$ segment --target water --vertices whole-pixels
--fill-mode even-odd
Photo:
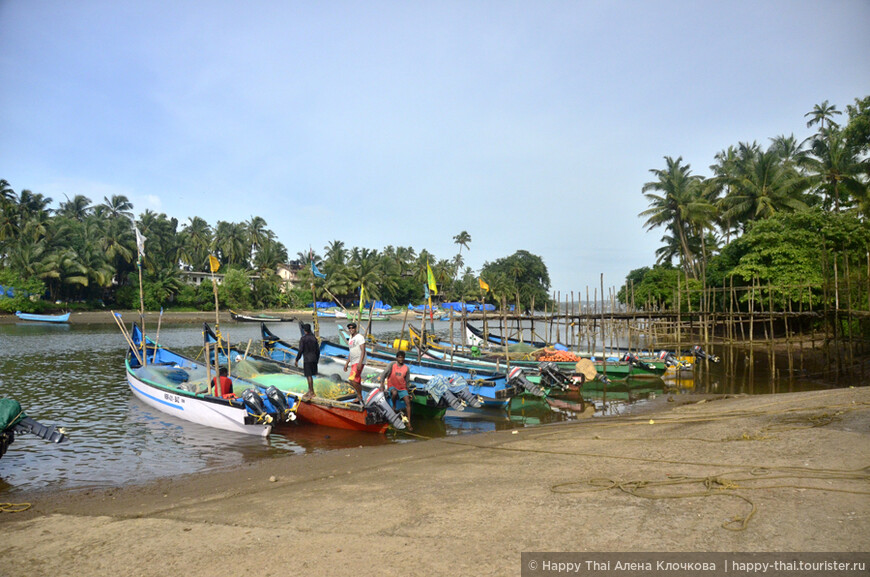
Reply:
[[[115,325],[75,324],[63,325],[17,323],[0,325],[0,396],[18,400],[28,415],[44,424],[63,427],[70,442],[54,444],[30,434],[19,434],[0,462],[0,493],[4,499],[21,492],[107,487],[146,482],[163,477],[238,466],[251,461],[287,455],[373,445],[413,441],[412,437],[401,435],[377,435],[294,424],[280,428],[267,438],[219,431],[176,419],[135,400],[126,383],[123,362],[126,343]],[[415,420],[415,433],[429,437],[520,427],[561,420],[566,416],[522,411],[511,416],[504,412],[449,413],[443,421]],[[171,324],[160,326],[159,343],[193,358],[201,352],[201,325]],[[220,326],[225,337],[244,348],[250,339],[252,352],[259,352],[259,323],[227,323]],[[295,323],[273,323],[270,330],[291,342],[298,340],[299,331]],[[376,322],[371,332],[379,334],[401,333],[402,320]],[[338,335],[333,322],[322,323],[321,334],[328,339]],[[156,326],[145,327],[155,336]]]
[[[414,442],[415,438],[400,434],[376,435],[294,424],[277,430],[267,438],[224,432],[176,419],[136,401],[126,384],[123,363],[125,344],[119,330],[112,324],[75,324],[64,325],[38,324],[0,324],[0,397],[16,398],[29,416],[45,424],[63,426],[70,441],[57,445],[28,434],[20,434],[0,461],[0,495],[4,500],[23,492],[108,487],[147,482],[160,478],[238,466],[249,462],[281,456],[382,444]],[[415,433],[425,438],[535,426],[577,417],[530,402],[515,401],[511,411],[448,411],[443,420],[415,420]],[[656,381],[651,395],[693,391],[712,393],[754,392],[758,393],[823,388],[810,384],[773,389],[763,372],[749,378],[713,367],[675,381]],[[159,343],[193,358],[201,353],[201,324],[167,324],[160,327]],[[222,332],[232,343],[259,353],[259,323],[222,323]],[[638,400],[614,387],[609,394],[607,406],[595,413],[599,416],[624,414]],[[373,322],[372,332],[387,343],[402,335],[403,319]],[[297,342],[300,333],[295,323],[272,323],[269,329],[289,342]],[[334,341],[338,335],[334,321],[322,320],[321,335]],[[435,322],[436,333],[447,339],[449,322]],[[155,336],[156,324],[150,321],[149,335]],[[455,342],[463,340],[456,322]]]

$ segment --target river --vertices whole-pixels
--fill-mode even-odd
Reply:
[[[353,448],[364,445],[411,442],[420,438],[397,433],[376,435],[294,424],[279,429],[267,438],[228,433],[172,418],[135,400],[126,383],[123,363],[125,344],[118,328],[110,324],[53,324],[20,322],[0,325],[0,396],[18,400],[28,415],[44,424],[62,426],[70,441],[56,445],[29,434],[19,434],[0,462],[0,496],[5,500],[28,492],[111,487],[152,481],[161,478],[242,465],[246,462],[285,455]],[[449,411],[443,420],[415,420],[415,435],[431,437],[540,425],[572,418],[569,414],[518,405],[509,412],[475,411]],[[156,335],[160,344],[194,358],[201,353],[201,324],[165,324]],[[259,348],[259,323],[222,323],[223,335],[244,348],[250,340],[252,349]],[[372,333],[389,342],[401,333],[402,320],[374,322]],[[292,323],[273,323],[269,329],[289,342],[298,341],[298,327]],[[728,392],[732,387],[707,374],[701,392]],[[671,383],[670,394],[694,389],[692,377]],[[338,331],[332,322],[321,324],[321,335],[334,340]],[[616,403],[597,415],[619,414],[627,403]],[[436,330],[446,335],[449,323],[436,322]]]

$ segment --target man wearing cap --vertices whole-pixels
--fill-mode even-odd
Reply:
[[[361,383],[362,377],[362,372],[365,366],[366,353],[365,338],[357,332],[357,327],[356,323],[348,323],[347,328],[351,337],[348,342],[349,354],[344,369],[346,371],[351,367],[350,371],[349,382],[356,392],[360,403],[363,404]]]
[[[303,358],[303,372],[308,382],[308,392],[303,396],[303,400],[309,400],[315,396],[313,384],[313,377],[317,375],[318,365],[320,353],[320,347],[316,337],[312,334],[311,325],[306,323],[302,327],[304,333],[299,342],[298,351],[294,366],[298,366],[299,359]]]

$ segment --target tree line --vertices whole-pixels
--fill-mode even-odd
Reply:
[[[826,100],[805,114],[806,126],[817,131],[800,142],[793,134],[773,137],[766,147],[756,142],[740,142],[717,153],[708,176],[695,175],[681,157],[664,156],[665,168],[650,170],[654,177],[641,188],[650,206],[639,214],[648,230],[664,230],[655,265],[631,271],[618,294],[619,301],[641,308],[648,306],[674,306],[676,284],[691,288],[755,283],[761,287],[816,287],[803,298],[782,290],[775,295],[781,308],[800,297],[818,304],[840,292],[829,291],[832,282],[848,287],[854,301],[867,303],[870,268],[870,232],[867,221],[870,205],[870,95],[846,106],[846,115]]]
[[[6,180],[0,180],[0,285],[15,289],[0,300],[0,310],[38,312],[59,308],[139,308],[139,258],[134,227],[147,239],[142,260],[142,287],[146,308],[154,310],[164,307],[213,311],[215,301],[210,282],[196,287],[184,282],[183,271],[209,272],[210,255],[217,259],[222,280],[218,293],[220,305],[243,309],[304,308],[314,299],[310,287],[314,279],[318,301],[335,299],[346,306],[358,299],[361,286],[367,298],[399,305],[423,301],[429,266],[435,275],[439,299],[475,301],[483,297],[492,301],[519,296],[526,307],[532,298],[542,303],[549,291],[549,273],[541,258],[523,250],[485,265],[479,275],[466,266],[462,250],[470,251],[471,235],[465,230],[452,238],[459,251],[450,259],[440,259],[427,250],[389,246],[381,250],[347,246],[339,239],[325,245],[322,255],[313,250],[299,251],[293,259],[263,218],[256,216],[242,223],[218,221],[214,227],[200,217],[191,217],[184,225],[164,214],[147,210],[134,219],[132,203],[124,195],[112,195],[96,205],[85,195],[77,195],[52,208],[53,199],[26,189],[16,192]],[[299,281],[290,291],[277,273],[281,264],[293,269]],[[327,277],[313,279],[311,263]],[[481,276],[491,286],[485,294],[479,286]]]

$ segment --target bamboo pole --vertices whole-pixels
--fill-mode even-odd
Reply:
[[[111,313],[122,334],[140,365],[144,365],[137,349],[129,335],[126,327],[119,318],[117,313],[111,310]],[[143,336],[144,339],[144,333]]]
[[[155,339],[155,349],[154,354],[152,357],[152,364],[156,361],[157,352],[157,348],[159,343],[160,327],[161,328],[163,312],[163,308],[162,306],[159,314],[157,331]]]
[[[205,351],[205,355],[207,378],[207,392],[210,393],[212,385],[211,368],[211,363],[210,344],[207,340],[204,344]]]

